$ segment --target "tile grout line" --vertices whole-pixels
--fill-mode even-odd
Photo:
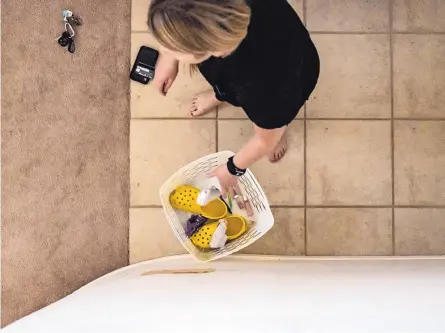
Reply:
[[[445,205],[383,205],[323,205],[285,205],[273,204],[269,206],[272,208],[280,208],[284,209],[289,208],[297,208],[320,209],[389,209],[393,208],[408,209],[445,209]],[[157,205],[130,205],[130,209],[153,208],[162,208],[162,205]]]
[[[313,31],[308,29],[308,30],[311,35],[387,35],[390,33],[387,31],[338,31]]]
[[[319,208],[334,209],[346,209],[360,208],[383,209],[397,208],[408,209],[445,209],[445,205],[314,205],[308,204],[306,205],[271,205],[271,207],[278,208],[304,208],[305,206],[308,208],[314,208],[321,209]]]
[[[133,117],[133,106],[131,92],[131,81],[128,87],[128,99],[130,115],[129,114],[128,129],[128,182],[127,186],[128,192],[127,198],[128,202],[128,207],[127,211],[128,223],[126,233],[127,238],[126,241],[126,247],[127,245],[126,254],[127,255],[126,262],[127,266],[131,264],[131,253],[132,255],[131,246],[131,228],[132,224],[131,215],[132,206],[131,202],[132,192],[131,179],[132,172],[131,174],[132,163],[134,163],[134,159],[131,158],[131,133]],[[128,67],[131,72],[131,68],[133,60],[132,52],[131,52],[133,44],[133,33],[131,28],[133,21],[133,14],[132,5],[131,3],[130,32],[130,55],[128,59]]]
[[[304,253],[307,257],[308,253],[308,239],[307,216],[307,100],[304,105],[303,124],[304,135],[303,140],[303,165],[304,179],[303,177],[304,185],[304,197],[303,195],[304,203]],[[308,28],[307,19],[307,0],[302,0],[303,12],[303,19],[306,29]]]
[[[308,257],[308,229],[307,224],[308,226],[307,219],[307,100],[304,105],[303,129],[304,131],[303,144],[304,142],[303,149],[303,165],[304,179],[303,177],[304,185],[304,197],[303,195],[304,203],[304,254]],[[307,17],[307,0],[303,0],[303,18],[305,27],[308,28]]]
[[[390,91],[391,113],[391,127],[390,134],[391,156],[391,176],[392,206],[391,210],[392,218],[392,222],[391,226],[392,232],[392,255],[395,255],[395,207],[394,209],[395,201],[395,162],[394,129],[394,98],[393,59],[393,1],[389,0],[389,28],[390,32],[389,37],[389,54],[390,58],[389,60],[390,74]]]
[[[304,140],[303,151],[303,164],[304,180],[303,178],[304,184],[304,234],[305,254],[307,257],[308,253],[308,231],[307,224],[308,226],[307,219],[307,128],[306,109],[306,104],[305,102],[304,109],[304,120],[303,125],[304,135],[303,142]]]
[[[435,31],[427,32],[423,31],[413,32],[395,32],[371,31],[367,32],[363,31],[309,31],[311,35],[387,35],[391,34],[398,35],[445,35],[445,32],[433,32]]]
[[[131,153],[131,139],[132,115],[133,109],[132,111],[131,92],[131,82],[128,87],[128,92],[127,99],[129,107],[128,134],[127,132],[128,143],[127,141],[128,156],[127,187],[128,193],[126,197],[128,206],[126,207],[127,221],[128,222],[126,230],[126,257],[127,255],[126,262],[127,267],[130,263],[131,253],[130,241],[131,231],[131,191],[131,168],[132,164]],[[130,55],[127,59],[128,63],[127,64],[129,69],[131,70],[132,62],[133,61],[132,57],[131,52],[133,41],[133,35],[131,31],[130,36]],[[133,15],[131,8],[130,25],[130,30],[131,30]]]
[[[164,207],[161,205],[133,205],[129,207],[131,208],[129,209],[159,209]]]
[[[308,31],[313,35],[320,35],[318,34],[327,35],[387,35],[391,34],[398,35],[444,35],[445,33],[445,32],[440,32],[434,31],[428,32],[424,31],[410,32],[399,31],[401,32],[396,32],[371,31],[366,32],[364,31]]]
[[[202,117],[198,118],[186,117],[137,117],[135,118],[131,118],[131,120],[151,121],[193,121],[211,121],[216,119],[216,117],[207,117],[209,118]]]
[[[219,149],[219,118],[218,120],[219,112],[219,108],[217,105],[216,109],[215,126],[215,153],[218,153]]]
[[[304,179],[303,177],[304,185],[304,191],[303,195],[304,205],[304,236],[304,253],[307,257],[308,253],[308,244],[307,211],[307,100],[304,105],[303,124],[303,167]],[[307,12],[307,0],[302,0],[303,20],[305,26],[307,30],[308,27]]]
[[[306,28],[307,30],[307,5],[306,1],[308,0],[302,0],[302,5],[303,17],[303,21],[304,25]]]
[[[320,31],[315,31],[308,29],[309,33],[315,35],[321,34],[328,35],[381,35],[390,34],[390,32],[378,31]],[[445,35],[445,31],[396,31],[392,34],[407,35]],[[149,31],[140,30],[131,31],[131,34],[149,34]],[[303,23],[307,24],[307,21],[305,17],[306,13],[303,13]]]
[[[303,167],[304,179],[303,177],[304,184],[303,188],[304,188],[303,198],[304,202],[304,222],[303,220],[304,226],[304,252],[305,256],[308,256],[308,244],[307,209],[307,100],[304,105],[303,124]],[[307,21],[307,0],[302,0],[303,20],[305,26],[307,30],[308,27]]]
[[[445,118],[414,118],[416,117],[411,118],[399,117],[401,118],[395,117],[394,116],[394,120],[397,121],[445,121]]]
[[[177,117],[132,117],[131,120],[152,121],[157,121],[174,120],[185,121],[189,120],[198,121],[203,121],[214,120],[216,119],[220,121],[247,121],[250,119],[242,118],[234,118],[230,117],[224,118],[218,118],[214,117],[206,118]],[[304,121],[304,119],[312,121],[391,121],[393,118],[320,118],[302,117],[300,118],[295,118],[294,121]],[[400,118],[394,117],[394,120],[401,121],[445,121],[445,118],[408,118],[402,117]]]

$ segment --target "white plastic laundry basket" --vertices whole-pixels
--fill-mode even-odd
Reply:
[[[245,175],[239,178],[240,188],[244,195],[250,200],[255,217],[255,222],[251,225],[246,233],[237,239],[230,242],[221,249],[217,249],[204,251],[196,247],[185,234],[185,230],[186,222],[190,214],[186,212],[182,212],[177,210],[172,207],[169,201],[169,197],[172,191],[179,185],[191,185],[202,189],[212,185],[220,186],[216,178],[209,179],[208,174],[222,164],[226,163],[228,158],[235,154],[229,151],[225,151],[205,156],[187,165],[178,171],[164,183],[160,190],[160,198],[168,221],[177,238],[188,252],[199,261],[209,261],[217,259],[238,251],[254,242],[264,235],[274,225],[274,219],[265,194],[254,176],[249,169]]]

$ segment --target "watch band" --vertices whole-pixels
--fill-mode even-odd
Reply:
[[[235,176],[241,176],[245,174],[247,169],[242,169],[237,167],[234,163],[233,158],[234,158],[233,156],[229,158],[227,164],[227,168],[230,174],[234,175]]]

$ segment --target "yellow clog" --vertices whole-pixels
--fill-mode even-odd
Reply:
[[[226,217],[223,219],[227,222],[226,223],[227,228],[226,233],[228,240],[232,240],[237,238],[241,236],[247,229],[247,223],[243,216],[236,215],[230,215]]]
[[[200,190],[192,186],[187,185],[183,185],[177,187],[170,195],[170,203],[174,208],[185,211],[190,212],[194,214],[199,214],[209,219],[213,220],[217,220],[225,217],[228,213],[228,209],[224,202],[220,199],[214,199],[204,206],[200,206],[197,202],[197,198],[200,192]]]

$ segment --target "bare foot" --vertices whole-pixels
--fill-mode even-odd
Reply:
[[[222,103],[222,102],[217,99],[213,90],[212,90],[201,93],[194,97],[190,108],[190,112],[193,117],[196,117],[201,116],[207,113]]]
[[[287,132],[285,132],[279,142],[275,148],[272,153],[269,154],[269,160],[271,163],[275,163],[282,159],[286,153],[287,151]]]

